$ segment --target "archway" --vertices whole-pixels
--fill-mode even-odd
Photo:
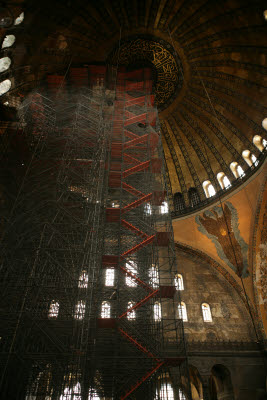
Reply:
[[[192,400],[199,400],[203,399],[203,393],[202,384],[200,376],[198,369],[194,366],[193,365],[189,365],[189,369],[190,383],[192,395]]]
[[[217,364],[212,367],[211,374],[210,389],[211,395],[211,399],[214,400],[235,400],[234,395],[230,372],[226,366],[219,364]]]

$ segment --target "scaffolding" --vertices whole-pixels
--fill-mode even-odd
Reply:
[[[114,86],[103,83],[108,75],[105,67],[92,67],[86,68],[71,68],[67,82],[60,76],[49,76],[47,94],[34,93],[23,104],[20,110],[21,120],[19,128],[1,139],[3,148],[1,186],[6,188],[10,200],[2,203],[1,262],[1,342],[1,398],[31,400],[138,399],[180,399],[182,392],[186,399],[191,400],[182,319],[178,312],[179,292],[174,285],[177,271],[165,176],[159,125],[152,87],[151,70],[146,68],[131,72],[118,71]],[[174,396],[168,392],[169,382],[175,382]]]

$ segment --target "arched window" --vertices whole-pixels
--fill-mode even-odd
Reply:
[[[254,154],[253,154],[248,150],[244,150],[242,153],[242,155],[245,160],[249,166],[255,165],[256,166],[257,166],[259,162]]]
[[[267,145],[267,140],[262,138],[261,136],[257,135],[256,134],[253,138],[253,144],[262,152],[265,148]]]
[[[168,213],[168,204],[165,200],[161,205],[160,208],[160,212],[161,214],[165,214]]]
[[[8,79],[5,80],[1,82],[0,83],[0,96],[4,94],[9,91],[9,90],[11,87],[11,81]]]
[[[215,189],[214,188],[214,187],[209,180],[205,180],[207,181],[204,181],[202,185],[205,193],[206,197],[209,198],[215,195],[216,193]]]
[[[6,71],[10,67],[11,63],[11,59],[8,57],[4,57],[0,58],[0,73]]]
[[[161,304],[159,302],[155,302],[154,307],[153,305],[154,315],[154,320],[156,321],[160,321],[162,316],[161,309]]]
[[[181,274],[177,274],[176,273],[174,282],[175,284],[176,290],[184,290],[183,278]]]
[[[79,300],[75,308],[74,318],[78,320],[82,320],[84,318],[85,312],[85,301],[81,300]]]
[[[59,303],[54,300],[52,300],[50,304],[48,315],[49,318],[56,318],[58,317],[59,309]]]
[[[106,269],[105,278],[105,286],[114,286],[115,271],[114,268],[108,268]]]
[[[88,286],[88,276],[87,271],[83,270],[81,273],[81,274],[79,278],[78,287],[81,288],[87,288]]]
[[[2,49],[10,47],[14,44],[15,40],[16,39],[14,35],[10,34],[12,35],[6,35],[2,43],[2,47],[1,47]]]
[[[174,210],[177,211],[182,211],[185,207],[184,199],[182,193],[178,192],[174,194]]]
[[[111,307],[109,302],[105,301],[103,301],[101,307],[101,318],[110,318],[111,312]]]
[[[150,285],[154,288],[158,287],[159,285],[159,275],[158,268],[156,266],[152,265],[152,266],[149,270]]]
[[[203,318],[204,322],[212,322],[212,319],[210,307],[208,304],[204,303],[202,305],[202,310]]]
[[[160,400],[174,400],[174,394],[173,389],[170,383],[163,383],[160,388],[160,394],[159,396]]]
[[[188,191],[189,201],[191,206],[194,207],[200,203],[200,198],[198,192],[196,188],[190,188]]]
[[[132,310],[128,312],[127,315],[127,319],[130,320],[134,320],[136,318],[136,314],[135,310]],[[133,306],[134,308],[134,303],[130,301],[129,303],[128,301],[128,310],[132,308]]]
[[[183,320],[184,321],[188,321],[187,315],[186,306],[184,302],[182,302],[178,304],[178,314],[179,318]]]
[[[217,174],[217,178],[219,183],[223,190],[224,189],[228,189],[231,185],[231,184],[228,178],[224,173],[225,172],[221,172]]]
[[[230,168],[233,173],[233,176],[234,174],[235,178],[237,178],[245,176],[245,173],[242,167],[236,162],[232,162],[230,165]]]
[[[136,276],[137,271],[137,267],[135,263],[131,261],[131,263],[126,263],[126,267],[127,271],[129,271],[132,275]],[[130,287],[136,287],[137,285],[137,284],[136,280],[132,277],[130,275],[126,274],[126,285]]]
[[[16,26],[22,23],[24,19],[24,12],[23,12],[15,19],[14,24],[15,26],[16,24]]]
[[[151,205],[150,203],[145,203],[144,207],[144,211],[146,215],[150,215],[152,214],[152,210]]]

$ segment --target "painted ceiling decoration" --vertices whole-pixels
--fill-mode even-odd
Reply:
[[[198,230],[209,238],[215,245],[219,257],[236,273],[243,278],[248,277],[248,245],[241,236],[239,228],[238,213],[236,209],[231,202],[227,201],[222,207],[217,206],[203,213],[203,215],[196,216],[196,222],[198,225]]]
[[[9,106],[17,107],[21,98],[45,80],[47,74],[57,74],[67,76],[70,67],[113,62],[119,57],[119,63],[129,68],[142,64],[151,66],[155,73],[157,101],[159,106],[168,181],[175,211],[174,216],[184,215],[218,200],[218,194],[207,199],[202,182],[209,181],[220,196],[227,195],[260,168],[266,157],[266,146],[257,147],[253,141],[255,135],[267,141],[267,132],[262,126],[262,122],[267,115],[267,69],[266,65],[267,37],[267,22],[263,15],[266,5],[265,0],[227,0],[220,2],[209,0],[160,1],[154,0],[141,1],[115,0],[84,1],[20,0],[16,7],[8,0],[10,15],[16,16],[24,10],[24,19],[18,27],[10,25],[7,33],[16,35],[16,41],[11,48],[1,49],[2,57],[10,57],[12,62],[8,70],[2,72],[0,82],[13,82],[6,92],[0,98],[0,102],[9,102]],[[217,176],[224,174],[231,184],[223,188]],[[247,149],[250,158],[245,159],[242,154]],[[237,166],[244,174],[237,174]]]

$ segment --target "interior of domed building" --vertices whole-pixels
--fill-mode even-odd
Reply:
[[[1,211],[0,398],[4,400],[267,400],[267,195],[266,183],[267,123],[267,3],[261,0],[4,0],[0,4],[0,142],[1,150],[0,207]]]

